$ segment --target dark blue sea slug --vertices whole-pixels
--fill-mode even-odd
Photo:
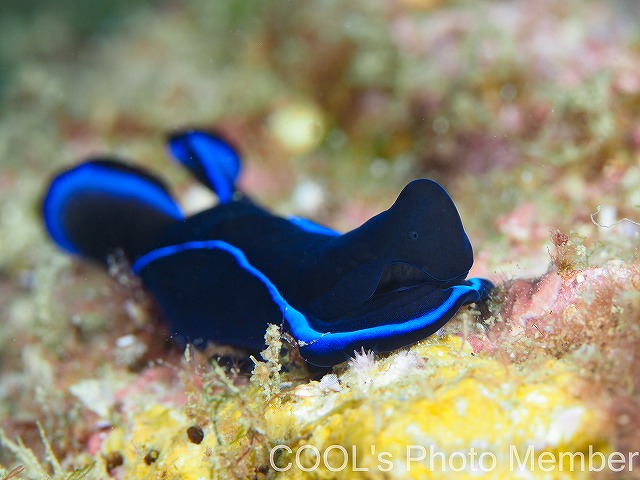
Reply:
[[[345,361],[354,350],[369,349],[387,351],[411,344],[436,332],[464,305],[484,298],[493,286],[487,279],[465,279],[473,263],[473,251],[453,201],[439,184],[423,178],[407,184],[391,207],[345,235],[305,219],[276,217],[235,188],[241,162],[235,150],[219,137],[204,131],[185,131],[169,137],[169,148],[173,156],[219,196],[220,204],[186,219],[161,180],[143,171],[114,160],[93,159],[55,176],[43,201],[44,222],[51,237],[64,250],[106,264],[108,256],[120,250],[131,263],[133,270],[156,301],[174,334],[187,341],[209,340],[254,349],[262,348],[267,323],[284,323],[298,344],[301,355],[313,365],[328,366]]]

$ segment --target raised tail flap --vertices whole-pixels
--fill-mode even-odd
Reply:
[[[188,130],[174,133],[168,138],[168,146],[172,156],[187,168],[199,181],[212,190],[218,195],[220,203],[227,203],[231,201],[236,190],[236,181],[241,169],[240,158],[235,149],[225,140],[213,133],[200,130]]]
[[[158,236],[174,223],[183,219],[182,212],[160,180],[142,170],[127,165],[118,161],[103,159],[94,159],[58,174],[52,181],[42,203],[42,211],[46,227],[53,240],[62,248],[70,252],[104,263],[109,255],[120,249],[130,261],[151,249]]]

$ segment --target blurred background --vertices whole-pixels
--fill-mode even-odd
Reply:
[[[163,143],[165,132],[188,125],[221,128],[237,145],[245,157],[244,189],[278,210],[295,211],[342,229],[349,229],[390,204],[405,183],[418,176],[434,178],[450,190],[477,245],[495,232],[495,218],[530,200],[540,203],[535,219],[548,227],[570,226],[596,205],[584,205],[585,189],[602,174],[634,164],[640,144],[640,127],[636,118],[639,102],[637,3],[572,0],[568,2],[475,2],[424,0],[400,0],[382,3],[327,0],[294,7],[288,2],[230,1],[58,2],[6,1],[0,7],[0,177],[4,208],[0,221],[2,235],[0,266],[15,261],[28,245],[37,249],[43,240],[33,216],[36,198],[52,172],[91,155],[109,153],[155,168],[170,178],[182,200],[196,209],[210,202],[190,186],[188,176],[166,160]],[[635,176],[619,195],[613,199],[632,208],[640,203]],[[563,193],[550,197],[549,184],[559,182]],[[623,206],[622,217],[636,213]]]
[[[640,119],[640,8],[637,1],[495,1],[397,0],[387,2],[335,0],[304,1],[70,1],[4,0],[0,5],[0,374],[0,421],[9,431],[34,436],[33,418],[64,404],[39,401],[51,382],[50,374],[65,366],[71,382],[89,369],[104,369],[112,332],[132,329],[121,290],[93,266],[74,263],[50,244],[39,222],[39,200],[53,172],[97,154],[112,154],[150,168],[167,178],[181,202],[194,212],[214,202],[165,154],[165,133],[184,126],[216,127],[239,147],[245,162],[242,188],[278,213],[303,215],[341,230],[351,229],[391,204],[407,181],[424,176],[441,182],[455,200],[477,255],[473,273],[498,281],[543,274],[549,267],[550,231],[560,229],[580,244],[579,261],[597,263],[599,258],[635,258],[638,224],[621,219],[640,220]],[[17,392],[32,392],[28,404],[15,403]]]

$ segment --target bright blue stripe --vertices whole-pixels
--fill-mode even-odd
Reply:
[[[203,249],[210,250],[219,249],[227,252],[234,256],[240,267],[244,269],[256,277],[264,284],[272,298],[287,319],[287,312],[291,311],[304,318],[303,315],[288,304],[281,295],[273,283],[261,272],[250,264],[241,250],[223,241],[217,240],[209,240],[207,241],[193,241],[175,245],[160,248],[152,251],[142,256],[133,263],[132,269],[137,275],[146,266],[154,261],[164,257],[174,255],[185,251]]]
[[[193,169],[193,160],[192,156],[189,151],[189,150],[180,137],[179,139],[172,139],[168,145],[171,156],[184,166],[191,170]]]
[[[43,204],[43,214],[46,226],[51,236],[60,247],[72,253],[80,253],[65,233],[60,216],[68,200],[79,193],[103,192],[117,197],[126,198],[148,204],[174,218],[179,220],[183,219],[183,215],[179,207],[167,192],[147,179],[128,173],[90,163],[86,163],[58,176],[52,183]]]
[[[202,168],[207,178],[210,186],[218,195],[220,203],[227,203],[231,201],[235,188],[235,182],[240,170],[240,160],[234,149],[224,141],[210,134],[200,131],[191,131],[177,136],[170,142],[169,147],[172,155],[188,168],[195,172]]]
[[[298,340],[304,341],[318,355],[322,355],[322,352],[344,350],[346,346],[356,341],[369,341],[388,338],[398,335],[402,335],[419,330],[440,320],[444,314],[450,311],[455,303],[463,296],[472,291],[478,291],[472,287],[460,285],[452,287],[448,299],[437,308],[427,314],[399,323],[393,323],[349,332],[321,333],[311,328],[308,322],[289,323],[293,336]]]
[[[192,136],[193,147],[197,154],[218,196],[221,203],[227,203],[232,200],[235,180],[239,172],[240,162],[235,152],[225,143],[208,135],[197,134]]]
[[[345,346],[355,341],[370,341],[408,333],[419,330],[441,319],[461,297],[473,291],[480,297],[479,292],[482,286],[480,279],[474,278],[469,280],[472,286],[459,285],[452,287],[448,299],[437,308],[422,316],[400,323],[383,325],[350,332],[319,332],[313,329],[304,315],[287,303],[276,287],[265,275],[250,264],[241,250],[225,242],[217,240],[196,241],[164,247],[148,253],[138,259],[133,265],[134,272],[139,273],[142,268],[156,260],[188,250],[201,249],[220,249],[229,253],[234,256],[240,267],[256,277],[264,284],[272,298],[282,313],[289,326],[294,337],[300,342],[300,346],[304,346],[313,351],[315,355],[320,356],[343,350]]]
[[[308,232],[334,236],[340,236],[340,233],[328,227],[323,226],[304,218],[295,216],[291,216],[287,219],[295,225]]]

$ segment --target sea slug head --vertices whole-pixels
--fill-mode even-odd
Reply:
[[[456,207],[448,194],[438,183],[427,179],[419,179],[408,184],[402,191],[393,205],[387,210],[375,216],[356,229],[335,240],[339,253],[331,262],[324,262],[328,267],[319,271],[325,276],[315,280],[314,284],[327,286],[311,301],[311,313],[322,319],[338,318],[378,301],[384,296],[392,292],[395,304],[403,302],[399,297],[406,294],[406,302],[415,302],[415,292],[444,288],[464,281],[473,263],[473,252]],[[331,275],[331,268],[336,274]],[[393,297],[386,297],[387,302]]]
[[[436,281],[445,282],[465,277],[473,264],[473,254],[470,242],[464,230],[460,216],[450,196],[438,183],[427,179],[418,179],[408,184],[402,191],[395,202],[387,211],[382,213],[377,231],[384,235],[390,262],[407,264],[417,268]]]

